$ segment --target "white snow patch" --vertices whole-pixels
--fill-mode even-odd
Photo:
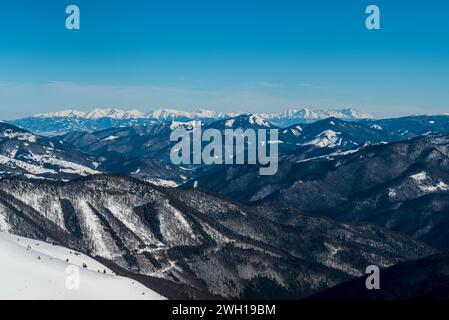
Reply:
[[[29,172],[30,173],[39,175],[40,174],[54,174],[58,173],[55,170],[43,168],[43,167],[25,162],[24,161],[10,158],[3,155],[0,155],[0,164],[5,165],[9,165],[13,167],[24,169],[24,170]]]
[[[191,130],[194,128],[201,128],[201,121],[195,120],[191,120],[193,121],[181,122],[177,121],[173,121],[170,126],[170,130],[171,128],[173,130],[183,128],[181,129]]]
[[[396,197],[397,193],[394,189],[388,189],[389,194],[388,192],[388,194],[390,198],[392,198]]]
[[[170,180],[156,178],[146,179],[145,181],[153,184],[158,186],[167,187],[178,187],[179,185],[177,182]]]
[[[111,141],[115,140],[119,138],[118,136],[114,136],[112,135],[102,140],[103,141]]]

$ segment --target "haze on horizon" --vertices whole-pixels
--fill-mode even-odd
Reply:
[[[449,25],[447,21],[449,2],[430,0],[424,4],[402,0],[395,1],[377,0],[373,2],[381,8],[381,31],[368,31],[364,26],[367,1],[345,1],[344,5],[332,0],[318,0],[313,3],[297,1],[211,1],[128,1],[74,0],[81,10],[81,31],[69,31],[64,28],[66,1],[41,3],[18,0],[3,5],[0,14],[0,107],[2,119],[8,120],[36,114],[72,109],[83,111],[99,108],[137,109],[146,112],[162,108],[192,111],[200,108],[226,112],[275,112],[303,107],[314,109],[333,109],[350,108],[370,113],[377,117],[390,117],[414,114],[440,114],[449,112]]]

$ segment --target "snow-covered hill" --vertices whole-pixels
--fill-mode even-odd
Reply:
[[[0,300],[14,300],[18,299],[31,300],[127,300],[160,300],[164,298],[136,281],[115,275],[112,271],[98,262],[78,252],[54,245],[9,234],[0,232],[0,254],[1,258],[0,269]]]
[[[57,112],[45,113],[12,121],[11,123],[18,126],[35,133],[43,135],[57,135],[67,133],[71,131],[85,131],[89,132],[113,128],[119,128],[133,126],[147,126],[159,122],[167,121],[184,122],[195,120],[200,120],[205,123],[209,123],[220,120],[224,120],[248,114],[247,112],[223,112],[201,109],[194,111],[187,111],[172,109],[161,109],[145,113],[137,110],[105,109],[97,109],[89,111],[67,110]],[[332,117],[351,121],[369,119],[374,118],[371,115],[351,109],[331,110],[313,110],[305,108],[277,112],[257,113],[255,115],[268,121],[279,127],[286,127],[294,124],[303,123],[310,123],[327,118]]]
[[[90,111],[84,112],[76,110],[67,110],[42,114],[39,114],[34,117],[38,118],[69,117],[89,119],[93,120],[102,118],[123,119],[135,119],[142,118],[146,115],[144,113],[137,110],[131,110],[127,111],[119,109],[103,109],[97,108]]]
[[[74,118],[89,119],[93,120],[103,118],[122,119],[150,119],[166,121],[181,120],[210,119],[216,120],[235,117],[247,113],[245,112],[221,112],[202,109],[194,111],[186,111],[174,109],[160,109],[146,113],[137,110],[105,109],[96,108],[90,111],[67,110],[55,112],[40,114],[33,116],[36,118],[62,118],[67,117]],[[318,110],[314,110],[306,108],[294,109],[277,112],[267,112],[257,114],[268,120],[284,120],[289,119],[302,122],[311,122],[331,117],[349,120],[372,119],[372,115],[352,109]]]

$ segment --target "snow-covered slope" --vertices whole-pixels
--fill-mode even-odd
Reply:
[[[93,120],[102,118],[123,119],[136,119],[144,117],[144,113],[137,110],[129,110],[127,111],[119,109],[103,109],[97,108],[90,111],[84,112],[76,110],[67,110],[36,115],[35,118],[42,118],[65,117],[71,117],[89,119]]]
[[[80,253],[61,247],[38,241],[0,232],[0,254],[1,258],[0,269],[0,300],[14,300],[18,299],[31,300],[125,300],[144,300],[160,300],[165,298],[135,281],[127,278],[117,276],[110,270],[98,262]]]

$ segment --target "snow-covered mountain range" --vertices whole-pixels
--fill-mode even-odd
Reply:
[[[139,179],[172,186],[181,184],[199,173],[190,169],[172,165],[169,152],[175,143],[170,141],[171,130],[181,127],[189,128],[197,124],[196,120],[186,121],[151,121],[144,125],[112,127],[97,131],[72,130],[66,134],[49,138],[6,123],[0,123],[0,176],[26,175],[26,177],[60,179],[71,179],[101,172],[128,175]],[[227,129],[279,129],[277,141],[281,158],[290,156],[293,151],[297,160],[303,160],[358,148],[367,144],[401,141],[425,135],[449,133],[449,116],[421,116],[379,120],[346,121],[336,118],[328,118],[311,123],[297,124],[284,128],[280,128],[260,115],[247,114],[239,116],[203,123],[203,129],[217,129],[223,132]],[[40,119],[50,124],[64,124],[53,121],[58,119],[64,122],[67,118]],[[78,121],[78,117],[71,120]]]
[[[54,112],[35,115],[36,118],[56,118],[72,117],[86,119],[93,119],[108,118],[125,120],[126,119],[150,119],[167,121],[168,120],[175,120],[216,119],[232,118],[247,112],[220,112],[203,109],[192,111],[186,111],[174,109],[160,109],[146,113],[137,110],[105,109],[96,108],[90,111],[85,112],[74,110],[66,110],[58,112]],[[303,121],[315,121],[326,118],[333,117],[344,119],[370,119],[374,117],[367,113],[351,109],[321,110],[314,110],[306,108],[292,109],[280,112],[267,112],[257,114],[268,120],[283,119],[293,119]]]
[[[219,112],[202,109],[195,111],[186,111],[171,109],[161,109],[146,113],[136,110],[106,109],[97,109],[85,112],[74,110],[68,110],[57,112],[46,113],[11,121],[11,123],[35,133],[47,135],[56,135],[66,133],[72,131],[85,131],[90,132],[117,127],[140,126],[150,125],[156,122],[171,121],[183,122],[195,120],[199,120],[208,123],[220,120],[234,118],[240,115],[249,114],[245,112]],[[256,113],[255,115],[269,121],[275,125],[281,127],[286,127],[294,124],[303,123],[311,123],[323,119],[331,117],[349,121],[355,121],[375,118],[369,114],[351,109],[331,110],[313,110],[305,108],[299,108],[280,112],[264,113]]]
[[[46,137],[39,136],[27,131],[5,123],[0,123],[0,177],[9,176],[21,176],[32,178],[67,179],[101,173],[94,168],[98,165],[93,158],[57,139],[51,140]]]
[[[278,172],[275,176],[264,177],[259,175],[256,167],[248,165],[217,168],[208,174],[198,174],[198,179],[189,182],[184,188],[193,187],[219,193],[242,203],[251,204],[267,202],[276,205],[284,205],[312,215],[325,216],[342,221],[358,223],[373,223],[416,238],[444,252],[449,249],[448,217],[449,201],[449,134],[424,136],[392,143],[366,144],[355,149],[312,158],[305,159],[299,148],[288,157],[280,161]]]
[[[417,241],[380,228],[337,223],[317,217],[310,217],[286,208],[262,206],[246,207],[210,193],[195,189],[187,190],[161,188],[129,178],[113,176],[95,176],[64,183],[18,179],[4,179],[0,181],[0,218],[2,229],[14,234],[39,240],[47,240],[94,257],[119,275],[118,268],[134,274],[126,276],[135,279],[168,298],[193,298],[201,296],[252,299],[256,298],[277,299],[284,297],[299,298],[332,286],[363,274],[366,266],[374,263],[383,267],[432,254],[434,250]],[[279,215],[291,218],[288,223],[276,222]]]
[[[122,119],[120,120],[131,119],[151,119],[167,121],[167,120],[186,119],[217,119],[231,117],[238,115],[240,113],[231,113],[219,112],[202,109],[195,111],[185,111],[173,109],[160,109],[146,113],[136,110],[125,110],[113,108],[102,109],[100,108],[96,108],[86,112],[75,110],[68,110],[34,115],[37,118],[56,118],[72,117],[86,119],[91,119],[93,120],[103,118]]]

